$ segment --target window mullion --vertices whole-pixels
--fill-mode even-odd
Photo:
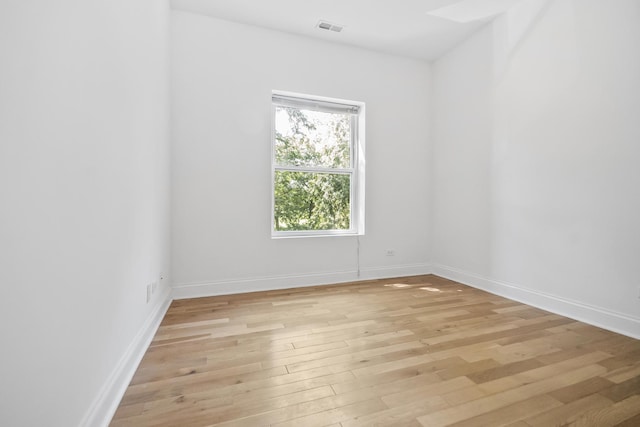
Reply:
[[[274,169],[278,171],[304,172],[315,173],[338,174],[353,174],[355,169],[351,168],[330,168],[314,167],[290,166],[274,165]]]

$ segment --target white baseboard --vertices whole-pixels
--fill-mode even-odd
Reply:
[[[411,264],[405,265],[379,267],[365,267],[361,268],[360,277],[355,280],[366,280],[413,276],[423,275],[432,273],[432,269],[431,264]]]
[[[121,358],[90,407],[80,424],[81,427],[107,427],[111,420],[138,366],[149,346],[172,301],[170,289],[159,299],[162,301],[150,315]]]
[[[245,278],[197,283],[178,284],[173,286],[173,299],[182,299],[253,292],[342,283],[355,281],[429,274],[432,270],[429,264],[412,264],[375,268],[362,268],[359,276],[357,271],[326,272],[297,275],[289,275]]]
[[[446,266],[433,264],[432,268],[433,274],[501,296],[532,306],[586,323],[640,340],[640,318],[635,318],[618,312],[549,294],[528,289],[512,284],[489,279],[478,275]]]

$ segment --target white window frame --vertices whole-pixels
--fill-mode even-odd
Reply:
[[[364,199],[365,169],[365,104],[361,102],[290,92],[273,90],[272,95],[271,122],[272,126],[271,140],[271,238],[342,236],[349,236],[364,235],[365,216],[364,211],[365,203]],[[276,171],[294,171],[315,173],[346,174],[351,175],[350,186],[350,230],[303,230],[281,231],[275,230],[275,177]],[[351,144],[350,167],[341,169],[333,168],[290,166],[278,165],[275,160],[276,106],[285,106],[310,110],[332,112],[346,112],[351,113]]]

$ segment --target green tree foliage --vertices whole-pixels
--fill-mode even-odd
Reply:
[[[350,175],[342,173],[318,172],[291,170],[275,170],[275,198],[274,221],[276,231],[305,230],[345,230],[350,228]],[[275,154],[276,165],[290,167],[348,168],[350,164],[350,116],[345,114],[326,113],[286,107],[277,107],[276,113]]]

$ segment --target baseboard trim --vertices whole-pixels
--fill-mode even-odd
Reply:
[[[181,299],[254,292],[343,283],[356,281],[427,274],[431,274],[431,266],[427,264],[404,265],[374,268],[362,268],[359,275],[357,271],[324,272],[296,275],[288,275],[245,278],[195,283],[177,284],[173,286],[173,299]]]
[[[640,340],[640,318],[636,318],[610,310],[561,297],[529,289],[514,284],[494,280],[448,266],[433,264],[432,268],[433,274],[501,296],[532,306],[599,327]]]
[[[432,274],[432,268],[431,264],[409,264],[405,265],[380,267],[365,267],[361,268],[360,277],[356,280],[364,280],[381,279],[397,277],[420,276],[418,275]]]
[[[107,427],[111,420],[138,366],[149,346],[172,301],[171,291],[167,290],[157,307],[149,316],[121,358],[90,407],[79,426],[83,427]]]

